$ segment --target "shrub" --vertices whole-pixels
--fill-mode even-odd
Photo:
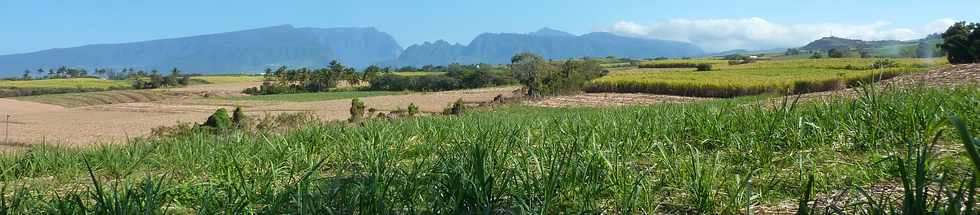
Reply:
[[[419,107],[414,104],[415,103],[410,103],[410,104],[407,108],[407,112],[409,116],[414,116],[418,114],[419,112]]]
[[[356,122],[360,121],[363,117],[365,113],[365,107],[364,103],[357,98],[353,98],[351,103],[350,114],[351,116],[349,120],[351,122]]]
[[[465,109],[465,104],[463,100],[460,98],[455,102],[451,104],[448,108],[443,111],[445,115],[460,115],[464,113],[466,108]]]
[[[828,57],[833,58],[845,58],[847,53],[843,50],[837,49],[830,49],[828,52]]]
[[[871,68],[876,69],[881,69],[897,67],[899,66],[897,62],[893,60],[889,59],[882,58],[875,61],[871,66]]]
[[[207,127],[219,129],[226,129],[231,127],[231,121],[226,109],[224,108],[219,108],[216,112],[212,114],[202,126]]]
[[[241,107],[236,107],[234,111],[233,112],[231,120],[233,124],[236,128],[245,128],[246,117]]]
[[[813,55],[810,56],[810,59],[819,59],[823,58],[823,54],[819,52],[814,52]]]
[[[698,64],[696,67],[698,72],[699,71],[711,71],[712,69],[712,65],[707,63],[701,63],[703,64]]]

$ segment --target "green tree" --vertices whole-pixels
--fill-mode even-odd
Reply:
[[[974,63],[978,61],[976,53],[977,53],[978,41],[977,39],[980,35],[977,35],[978,24],[968,24],[965,22],[957,22],[941,35],[944,41],[940,46],[946,54],[948,61],[952,64],[963,64]]]
[[[512,76],[521,84],[525,86],[527,96],[536,97],[541,96],[542,81],[542,77],[549,73],[554,71],[553,65],[551,65],[541,57],[532,53],[520,53],[511,58],[511,68]]]
[[[27,70],[26,69],[23,73],[22,78],[22,80],[32,80],[31,73],[31,71]]]
[[[371,82],[372,81],[376,78],[380,76],[380,73],[382,73],[382,69],[378,66],[375,65],[371,65],[364,69],[363,73],[363,77],[360,79],[367,82]]]

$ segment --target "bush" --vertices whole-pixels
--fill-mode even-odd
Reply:
[[[234,111],[233,112],[231,120],[233,124],[236,128],[245,128],[246,117],[241,107],[236,107]]]
[[[415,103],[410,103],[410,104],[407,109],[407,112],[408,116],[414,116],[418,114],[419,112],[419,107],[414,104]]]
[[[823,54],[819,52],[814,52],[813,55],[810,56],[810,59],[819,59],[823,58]]]
[[[696,67],[698,72],[699,71],[711,71],[712,69],[712,65],[707,63],[701,63],[703,64],[698,64]]]
[[[212,114],[202,126],[207,127],[219,129],[227,129],[231,127],[231,120],[225,108],[219,108],[216,112]]]
[[[364,103],[357,98],[353,98],[351,103],[350,114],[351,116],[349,120],[351,122],[356,122],[360,121],[363,117],[365,113],[365,107]]]
[[[897,67],[899,66],[897,62],[893,60],[889,59],[886,59],[882,58],[875,61],[871,66],[871,68],[876,69],[881,69]]]
[[[833,58],[842,58],[846,57],[847,54],[845,50],[835,49],[830,49],[828,52],[828,57]]]
[[[460,115],[464,113],[466,108],[465,105],[464,101],[460,98],[455,102],[451,104],[448,108],[443,111],[445,115]]]

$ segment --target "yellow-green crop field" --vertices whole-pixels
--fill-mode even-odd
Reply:
[[[217,76],[200,76],[190,77],[193,79],[201,80],[207,83],[212,84],[225,84],[242,83],[259,82],[263,80],[263,76],[249,76],[245,75],[241,76],[223,75]]]
[[[922,72],[947,63],[938,59],[902,59],[894,60],[897,65],[884,69],[871,69],[877,59],[800,59],[798,60],[784,60],[760,61],[753,63],[737,65],[728,65],[727,61],[723,64],[718,60],[698,60],[669,62],[665,61],[657,61],[653,63],[690,63],[694,64],[709,63],[715,66],[713,71],[691,71],[690,69],[664,70],[637,69],[617,71],[589,83],[586,91],[593,92],[655,93],[660,94],[707,97],[731,97],[772,93],[783,94],[834,90],[909,73]]]
[[[72,88],[95,89],[101,90],[120,89],[130,88],[132,84],[128,81],[123,81],[105,80],[93,78],[75,78],[71,79],[52,79],[38,80],[16,81],[0,81],[0,88],[36,89],[55,88]]]

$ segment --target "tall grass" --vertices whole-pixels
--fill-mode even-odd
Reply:
[[[948,126],[939,122],[950,112],[961,115],[965,129],[974,132],[980,128],[980,91],[976,87],[945,90],[920,89],[905,91],[870,92],[857,100],[842,99],[823,103],[788,103],[776,108],[749,100],[714,101],[705,103],[604,109],[582,108],[551,109],[515,106],[492,112],[475,112],[457,116],[432,117],[390,121],[368,121],[361,127],[329,123],[312,125],[283,134],[238,132],[226,134],[194,133],[84,149],[37,147],[25,152],[0,157],[5,194],[0,209],[12,213],[63,213],[67,211],[139,213],[268,213],[391,214],[609,213],[630,214],[685,213],[718,214],[746,213],[764,206],[796,201],[810,183],[814,194],[827,193],[855,186],[862,187],[900,179],[896,162],[879,162],[884,156],[907,150],[908,134],[915,132],[929,133]],[[969,162],[951,155],[933,157],[932,168],[954,170]],[[937,138],[936,147],[953,145],[953,135],[922,135],[923,139]],[[950,170],[949,181],[967,181],[969,176]],[[926,171],[928,177],[935,177],[935,171]]]

